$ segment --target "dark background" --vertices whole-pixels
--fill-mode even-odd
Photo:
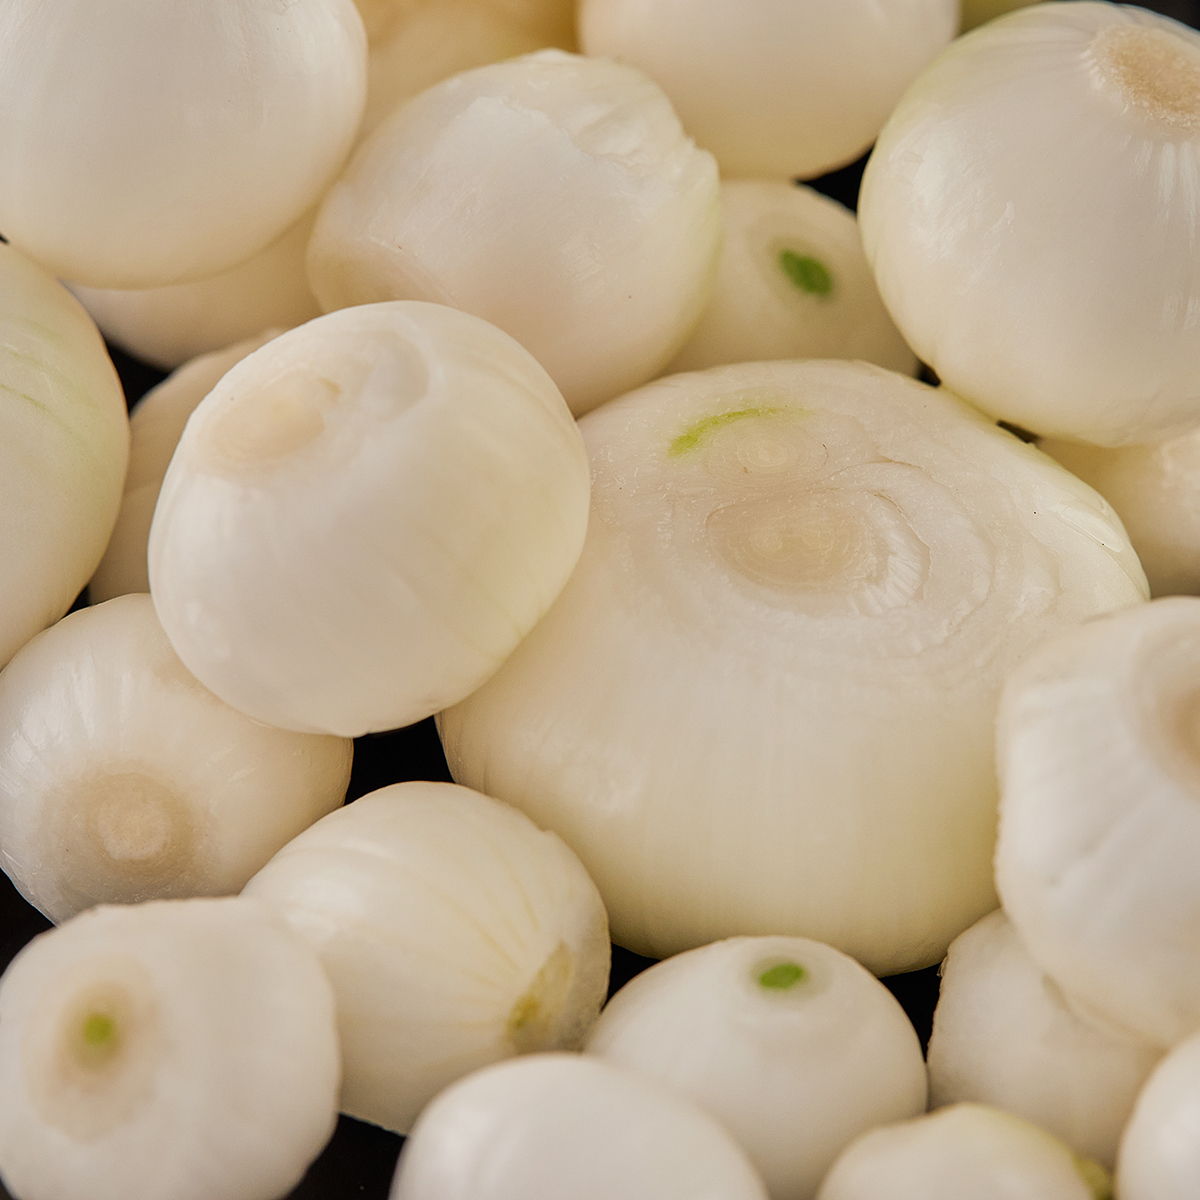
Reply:
[[[385,1200],[403,1138],[343,1115],[331,1142],[287,1200]],[[348,801],[393,782],[415,779],[450,780],[432,719],[405,729],[356,739],[353,772]],[[21,899],[6,877],[0,874],[0,970],[30,938],[51,927],[49,922]],[[908,1012],[924,1045],[928,1039],[937,993],[937,967],[884,980]],[[110,347],[131,405],[165,375]],[[808,183],[854,209],[866,156],[858,163]],[[1144,6],[1200,29],[1200,0],[1161,0]],[[652,962],[614,946],[611,992]],[[1,1185],[0,1200],[12,1200]],[[77,603],[86,603],[86,592]]]

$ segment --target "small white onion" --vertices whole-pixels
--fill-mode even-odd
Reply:
[[[998,1109],[964,1102],[902,1123],[872,1130],[855,1141],[835,1164],[819,1190],[817,1200],[1031,1200],[1112,1200],[1111,1179],[1103,1166],[1077,1158],[1065,1144],[1033,1124]]]
[[[789,358],[863,359],[908,374],[916,373],[917,361],[885,311],[863,252],[855,216],[836,202],[808,188],[778,181],[735,180],[722,183],[723,246],[713,297],[689,339],[664,373],[669,374],[729,363]]]
[[[515,337],[549,371],[576,415],[656,375],[681,345],[709,297],[720,245],[719,191],[716,163],[686,137],[664,93],[639,71],[610,62],[549,50],[455,75],[405,104],[368,138],[322,204],[309,252],[309,279],[325,309],[401,297],[445,303],[483,317]]]
[[[536,361],[509,336],[475,317],[439,305],[394,301],[331,313],[272,340],[232,368],[193,413],[172,460],[156,508],[148,551],[151,591],[164,629],[184,664],[219,697],[262,721],[299,731],[353,736],[410,724],[465,696],[495,670],[553,600],[578,557],[587,520],[588,469],[580,435],[558,390]]]
[[[1138,1096],[1136,1106],[1122,1137],[1117,1172],[1117,1193],[1121,1200],[1194,1200],[1200,1173],[1200,1035],[1195,1035],[1176,1046],[1160,1063]]]
[[[0,667],[28,640],[67,612],[101,558],[118,513],[129,451],[129,429],[122,386],[93,322],[75,299],[48,273],[9,246],[0,244],[0,557]]]
[[[1038,441],[1039,447],[1103,495],[1118,513],[1146,572],[1153,595],[1200,594],[1200,428],[1154,444],[1106,448],[1046,439]]]
[[[668,377],[605,406],[580,421],[593,462],[593,512],[580,562],[558,601],[495,676],[439,719],[453,777],[515,804],[577,851],[604,895],[618,944],[658,957],[739,933],[787,933],[828,942],[883,974],[940,961],[952,937],[995,906],[991,862],[995,826],[994,719],[1002,680],[1038,641],[1088,616],[1145,599],[1145,579],[1111,507],[1067,472],[945,392],[869,364],[808,361],[748,364]]]
[[[0,981],[0,1170],[9,1189],[25,1200],[273,1200],[294,1187],[335,1126],[339,1060],[331,988],[312,952],[255,903],[232,898],[97,908],[36,939],[17,956]]]
[[[236,893],[289,839],[343,803],[350,775],[353,746],[348,740],[282,731],[253,720],[221,702],[185,671],[160,628],[149,595],[128,595],[73,613],[26,644],[0,675],[0,862],[23,896],[57,923],[96,903]]]
[[[740,1148],[717,1122],[676,1092],[588,1055],[539,1055],[489,1067],[450,1087],[424,1111],[402,1152],[388,1200],[573,1200],[767,1200],[766,1190]]]
[[[610,954],[606,916],[600,898],[582,866],[555,835],[538,830],[524,815],[484,795],[447,783],[413,782],[387,786],[324,818],[287,845],[252,879],[243,893],[266,901],[318,951],[336,990],[344,1069],[341,1109],[352,1115],[405,1133],[423,1106],[447,1084],[480,1066],[523,1052],[577,1047],[596,1018],[607,988]]]
[[[200,355],[215,352],[252,337],[269,328],[289,329],[319,315],[320,309],[308,285],[305,255],[315,216],[315,208],[264,249],[226,272],[189,283],[133,291],[90,288],[73,283],[70,287],[109,340],[139,359],[168,371]]]
[[[1127,1030],[1161,1046],[1172,1045],[1200,1028],[1200,883],[1200,662],[1200,599],[1174,596],[1088,623],[1045,644],[1005,683],[997,735],[1001,799],[995,880],[1005,908],[1032,957],[1074,1000]]]
[[[1195,197],[1200,188],[1200,32],[1130,4],[1074,2],[1035,5],[1007,15],[958,40],[908,90],[880,135],[863,179],[858,211],[865,247],[885,303],[908,343],[952,390],[992,414],[1038,434],[1113,446],[1170,437],[1200,422],[1200,244],[1195,237]]]
[[[209,0],[197,5],[134,0],[98,5],[92,0],[9,0],[0,10],[0,231],[60,277],[101,288],[153,287],[217,274],[265,247],[317,200],[350,149],[365,103],[366,45],[362,22],[350,0]]]
[[[810,1200],[830,1165],[850,1141],[869,1128],[914,1116],[926,1110],[926,1071],[915,1028],[890,992],[853,959],[821,943],[794,938],[732,938],[672,957],[637,975],[608,1002],[584,1048],[630,1070],[653,1077],[689,1096],[730,1131],[762,1175],[773,1200]]]
[[[853,161],[868,148],[906,86],[954,36],[959,18],[958,0],[737,0],[582,0],[579,13],[579,39],[587,54],[607,56],[641,68],[665,89],[690,135],[717,157],[723,175],[780,179],[814,177]]]
[[[998,909],[954,940],[941,970],[940,990],[928,1052],[931,1104],[934,1108],[960,1101],[979,1101],[1004,1109],[1040,1125],[1079,1152],[1110,1167],[1115,1162],[1118,1142],[1141,1086],[1162,1055],[1161,1049],[1099,1022],[1073,1008],[1056,984],[1033,962],[1004,913]]]
[[[155,506],[164,476],[190,414],[232,366],[282,331],[271,329],[234,345],[200,356],[180,368],[139,400],[130,414],[130,453],[120,511],[104,554],[88,585],[88,598],[93,605],[123,594],[149,591],[147,547]]]

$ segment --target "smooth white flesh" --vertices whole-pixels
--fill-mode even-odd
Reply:
[[[638,67],[664,87],[690,136],[716,155],[723,175],[781,179],[814,177],[853,161],[868,148],[906,87],[954,36],[959,20],[958,0],[741,0],[736,5],[720,0],[583,0],[579,12],[579,37],[586,54],[607,56]]]
[[[721,184],[723,244],[714,293],[697,327],[663,374],[732,363],[789,358],[863,359],[906,374],[915,374],[917,362],[885,310],[863,253],[856,220],[850,211],[813,190],[780,181],[734,180]]]
[[[439,719],[453,777],[516,804],[578,852],[604,895],[618,944],[658,957],[739,933],[787,933],[828,942],[884,974],[940,961],[952,937],[995,906],[991,862],[995,826],[994,719],[1002,679],[1038,642],[1090,615],[1146,599],[1144,576],[1114,515],[1100,497],[1040,453],[992,425],[950,395],[865,363],[785,362],[728,367],[661,380],[598,410],[581,421],[593,466],[593,512],[580,565],[550,612],[490,682]]]
[[[402,1152],[388,1200],[563,1200],[693,1200],[767,1200],[767,1192],[741,1149],[718,1123],[685,1098],[644,1078],[587,1055],[539,1055],[483,1069],[447,1089],[422,1115]]]
[[[733,938],[675,956],[637,975],[608,1002],[584,1048],[630,1070],[657,1079],[695,1100],[730,1132],[760,1172],[773,1200],[810,1200],[831,1163],[853,1139],[870,1128],[921,1114],[926,1106],[926,1073],[919,1040],[903,1009],[887,989],[854,960],[823,944],[795,938]]]
[[[1033,962],[1004,913],[999,909],[956,938],[942,967],[939,995],[928,1052],[931,1107],[975,1100],[1004,1109],[1047,1129],[1080,1153],[1112,1168],[1121,1134],[1142,1084],[1161,1057],[1163,1051],[1072,1008],[1059,987]]]
[[[323,202],[308,253],[313,290],[325,309],[395,298],[437,301],[476,314],[510,333],[545,366],[577,415],[654,376],[672,357],[696,322],[711,290],[721,236],[716,162],[687,139],[665,95],[641,72],[609,62],[548,50],[456,75],[415,97],[375,130]]]
[[[1107,1172],[1096,1164],[1079,1160],[1064,1143],[1031,1123],[994,1108],[963,1103],[895,1125],[875,1129],[856,1140],[839,1159],[823,1183],[816,1200],[978,1200],[1111,1200],[1112,1192]]]
[[[1200,428],[1168,440],[1147,445],[1104,448],[1047,439],[1039,441],[1039,447],[1107,498],[1119,515],[1143,564],[1153,595],[1200,594]]]
[[[273,1200],[294,1187],[335,1126],[339,1059],[331,989],[313,953],[257,905],[240,899],[172,901],[95,909],[34,940],[15,958],[0,983],[0,1167],[6,1186],[22,1200]]]
[[[147,547],[153,516],[162,482],[187,420],[200,402],[234,364],[281,332],[271,328],[261,334],[190,361],[139,400],[130,415],[130,453],[120,510],[105,552],[88,585],[89,601],[94,604],[128,593],[149,591]]]
[[[199,5],[165,5],[156,0],[122,0],[98,5],[92,0],[9,0],[0,13],[0,227],[8,239],[62,277],[100,288],[151,287],[214,275],[264,248],[317,200],[349,152],[365,103],[366,43],[361,20],[351,0],[209,0]]]
[[[1200,1029],[1200,887],[1195,866],[1200,854],[1200,598],[1170,597],[1095,621],[1045,644],[1005,683],[997,736],[1001,813],[995,880],[1006,910],[1033,958],[1076,1001],[1130,1032],[1164,1047]]]
[[[1122,1137],[1117,1172],[1117,1193],[1121,1200],[1193,1200],[1200,1175],[1200,1034],[1180,1043],[1159,1064],[1138,1097],[1136,1107]]]
[[[57,923],[94,904],[235,893],[291,838],[342,803],[350,777],[352,745],[347,739],[286,732],[254,721],[221,702],[185,671],[160,628],[149,595],[128,595],[72,614],[28,643],[0,675],[0,863],[24,897]]]
[[[405,1133],[425,1103],[452,1081],[481,1066],[518,1053],[579,1046],[606,994],[610,954],[606,916],[596,889],[576,858],[555,835],[538,830],[525,816],[495,800],[448,783],[414,782],[382,788],[320,821],[291,842],[250,882],[244,894],[265,900],[318,951],[336,990],[344,1069],[341,1108],[353,1116]]]
[[[315,216],[315,208],[264,249],[226,272],[193,282],[139,290],[95,289],[72,283],[71,288],[109,340],[139,359],[169,372],[199,355],[222,351],[269,328],[289,329],[318,315],[321,311],[308,285],[305,255]]]
[[[1128,4],[1073,2],[1034,5],[999,19],[959,40],[908,89],[880,136],[863,179],[858,209],[863,241],[885,303],[908,342],[950,388],[993,415],[1040,434],[1112,446],[1171,437],[1200,420],[1200,244],[1194,239],[1194,198],[1200,187],[1200,32]]]
[[[577,560],[587,519],[588,469],[580,434],[557,388],[535,360],[510,337],[479,319],[440,305],[395,301],[331,313],[272,340],[232,368],[192,414],[163,483],[151,531],[148,555],[151,590],[162,625],[184,664],[221,699],[263,721],[298,731],[354,736],[413,723],[468,694],[495,670],[553,600]]]
[[[67,612],[98,563],[117,517],[129,451],[129,428],[121,385],[96,327],[76,300],[49,274],[10,246],[0,244],[0,562],[0,667],[27,641]]]

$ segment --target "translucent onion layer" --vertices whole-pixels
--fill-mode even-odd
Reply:
[[[9,0],[0,14],[0,231],[62,278],[106,289],[153,287],[217,274],[266,246],[315,202],[343,162],[362,116],[366,84],[366,44],[362,23],[351,0],[208,0],[196,6],[137,0],[98,5],[92,0]]]
[[[880,135],[863,180],[858,211],[864,244],[885,303],[908,342],[950,388],[991,414],[1039,434],[1111,445],[1150,441],[1177,434],[1200,421],[1200,246],[1195,236],[1195,197],[1200,188],[1200,33],[1152,12],[1108,2],[1041,3],[1004,16],[957,41],[908,90]]]
[[[494,678],[439,719],[453,776],[516,804],[575,848],[605,896],[617,943],[659,957],[736,933],[788,933],[829,942],[883,974],[936,963],[956,934],[995,906],[991,866],[995,819],[993,723],[1002,679],[1038,641],[1093,614],[1145,599],[1145,578],[1112,510],[1091,489],[948,394],[868,364],[813,362],[745,364],[663,379],[598,410],[580,422],[593,462],[592,516],[581,561],[559,600]]]
[[[1005,685],[997,736],[1002,792],[995,879],[1006,910],[1034,959],[1073,999],[1118,1025],[1161,1046],[1172,1045],[1200,1028],[1200,885],[1195,867],[1200,851],[1200,599],[1173,596],[1088,624],[1043,646]]]
[[[607,56],[641,68],[665,89],[690,135],[717,157],[723,175],[780,179],[814,177],[855,160],[869,147],[906,86],[954,36],[960,13],[955,0],[737,0],[583,0],[579,12],[579,41],[587,54]]]
[[[467,695],[494,671],[554,599],[579,555],[587,518],[589,472],[579,432],[551,378],[512,338],[479,319],[437,304],[395,302],[341,310],[283,334],[238,363],[193,412],[163,483],[150,535],[149,573],[156,609],[174,648],[188,668],[220,698],[263,721],[293,730],[353,735],[410,724]]]
[[[516,337],[548,371],[577,415],[656,375],[681,345],[708,300],[720,245],[719,191],[716,163],[686,137],[664,93],[638,70],[549,50],[455,75],[402,106],[364,143],[322,205],[309,251],[309,279],[323,308],[403,298],[441,302],[481,316]]]
[[[93,322],[75,299],[48,273],[9,246],[0,244],[0,561],[0,666],[7,662],[26,640],[65,614],[100,560],[117,516],[129,452],[129,429],[121,384]]]
[[[129,595],[72,614],[25,645],[0,676],[0,863],[24,897],[57,923],[94,904],[234,893],[291,838],[342,803],[350,777],[352,744],[344,739],[286,732],[254,721],[219,701],[183,668],[162,631],[148,595]]]
[[[232,899],[158,902],[97,908],[34,940],[15,958],[0,983],[0,1171],[14,1194],[29,1200],[273,1200],[294,1187],[335,1128],[339,1059],[331,988],[312,952],[255,903]]]
[[[1079,1152],[1112,1168],[1121,1134],[1138,1093],[1163,1051],[1072,1008],[1059,987],[1033,962],[1008,919],[999,909],[956,938],[941,969],[940,989],[928,1054],[932,1107],[963,1101],[979,1101],[1013,1112],[1047,1129]]]
[[[382,788],[324,819],[291,842],[249,883],[244,894],[265,900],[318,951],[336,990],[344,1072],[342,1111],[404,1133],[434,1094],[470,1071],[514,1054],[579,1046],[597,1015],[607,988],[610,954],[606,916],[596,889],[577,859],[555,835],[539,830],[522,814],[487,797],[447,783],[413,782]]]

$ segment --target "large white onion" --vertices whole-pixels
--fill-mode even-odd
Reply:
[[[350,0],[206,0],[199,4],[165,4],[158,0],[55,0],[9,0],[0,12],[0,232],[61,277],[98,287],[142,288],[212,275],[259,251],[311,206],[336,172],[352,143],[365,102],[366,44],[361,19]]]
[[[859,210],[864,246],[887,307],[908,342],[950,388],[986,411],[1039,434],[1113,445],[1167,438],[1200,421],[1200,246],[1195,236],[1195,198],[1200,188],[1200,32],[1137,7],[1106,3],[1041,3],[1007,15],[958,40],[908,90],[880,135],[863,179]]]
[[[995,906],[991,862],[995,822],[994,719],[1002,678],[1036,643],[1090,615],[1145,599],[1145,577],[1111,508],[1090,488],[947,393],[869,365],[810,361],[743,365],[666,378],[601,408],[580,422],[593,461],[593,506],[583,557],[560,599],[494,678],[439,719],[454,778],[508,799],[579,852],[606,899],[617,943],[656,957],[740,933],[788,933],[829,942],[882,974],[935,963],[959,931]]]

